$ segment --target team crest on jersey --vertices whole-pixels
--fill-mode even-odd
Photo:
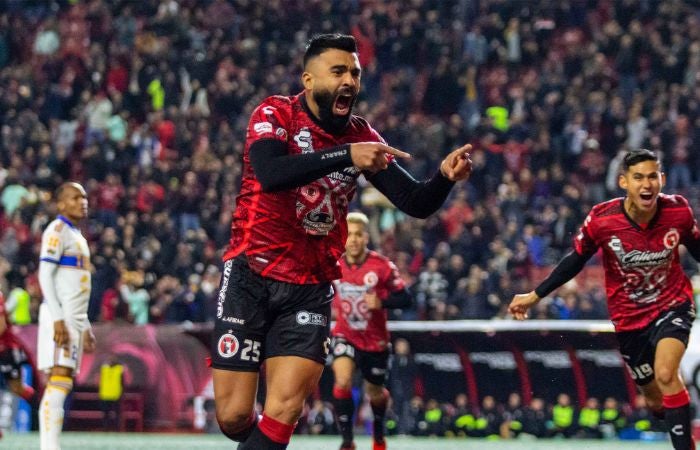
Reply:
[[[239,343],[237,338],[233,334],[227,333],[220,337],[217,347],[219,355],[224,358],[230,358],[234,356],[238,352],[239,348]]]
[[[368,271],[364,276],[363,280],[364,284],[367,288],[371,288],[377,285],[378,281],[378,275],[373,271]]]
[[[300,129],[298,133],[293,138],[299,148],[301,149],[302,153],[310,153],[314,151],[311,133],[307,127],[303,127],[305,128]]]
[[[680,236],[678,230],[672,227],[665,235],[663,239],[663,244],[666,249],[675,249],[678,245],[680,240]]]

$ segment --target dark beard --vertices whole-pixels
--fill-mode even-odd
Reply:
[[[317,103],[319,110],[319,118],[321,125],[324,129],[332,134],[339,134],[344,130],[349,122],[351,116],[352,104],[350,108],[350,113],[344,116],[338,116],[333,114],[332,110],[335,99],[335,95],[329,91],[313,91],[313,100]]]

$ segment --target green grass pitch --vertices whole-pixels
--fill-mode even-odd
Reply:
[[[572,450],[612,450],[625,449],[648,450],[672,449],[670,442],[563,440],[515,441],[487,441],[476,439],[461,439],[396,437],[388,439],[388,450],[508,450],[545,450],[549,449]],[[72,432],[63,434],[61,444],[62,450],[105,450],[118,449],[139,450],[170,449],[174,450],[225,449],[235,450],[236,445],[221,435],[211,434],[165,434],[143,433],[85,433]],[[335,436],[324,437],[294,436],[288,450],[335,450],[339,448],[340,442],[339,437]],[[39,437],[37,433],[21,434],[7,433],[0,441],[0,449],[26,450],[39,449]],[[371,450],[371,440],[367,437],[360,437],[356,440],[357,450]]]

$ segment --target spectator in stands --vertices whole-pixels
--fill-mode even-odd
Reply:
[[[124,271],[121,276],[121,283],[119,287],[119,291],[122,299],[128,306],[128,318],[134,325],[144,325],[148,323],[149,307],[150,296],[147,290],[143,288],[144,280],[144,274],[140,271]]]

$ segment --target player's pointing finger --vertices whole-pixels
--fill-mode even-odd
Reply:
[[[410,154],[392,147],[388,146],[383,146],[382,150],[386,153],[388,153],[402,158],[409,159],[412,157]]]

